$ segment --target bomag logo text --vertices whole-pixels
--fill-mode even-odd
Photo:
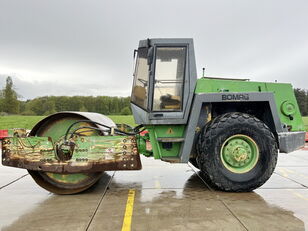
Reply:
[[[222,100],[249,100],[249,95],[247,94],[226,94],[222,95]]]

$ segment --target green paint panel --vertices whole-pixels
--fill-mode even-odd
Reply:
[[[291,84],[266,83],[266,88],[268,92],[273,92],[274,94],[277,109],[281,122],[290,126],[291,126],[291,131],[304,131],[304,125],[298,105],[295,97],[293,89]]]
[[[172,142],[171,146],[167,147],[167,148],[163,146],[163,143],[158,141],[159,138],[183,138],[184,136],[185,125],[154,125],[156,126],[147,125],[146,128],[149,132],[150,141],[152,145],[153,154],[155,159],[159,159],[169,157],[178,157],[180,152],[181,144],[182,146],[183,142]]]
[[[76,142],[76,147],[73,156],[74,160],[86,159],[89,161],[96,161],[96,160],[100,161],[109,160],[111,161],[121,159],[123,158],[123,152],[127,152],[124,154],[128,154],[133,152],[133,146],[131,140],[129,136],[92,136],[87,137],[79,137],[73,141]]]
[[[137,146],[138,148],[138,152],[143,155],[148,157],[153,155],[153,152],[151,148],[148,144],[150,141],[149,133],[147,133],[143,135],[137,134],[139,135],[136,135]]]
[[[242,81],[219,79],[202,78],[197,80],[195,91],[196,94],[205,93],[229,92],[259,92],[259,88],[264,92],[266,88],[266,84],[262,82]]]
[[[39,134],[46,136],[51,137],[54,142],[58,141],[60,138],[64,138],[65,132],[66,132],[68,127],[75,122],[79,120],[78,119],[72,118],[65,118],[56,121],[46,128],[44,128],[43,134]],[[79,123],[74,125],[70,130],[70,132],[74,131],[77,128],[85,126],[91,126],[91,124],[83,122],[84,123]],[[97,131],[93,130],[92,130],[82,134],[88,136],[93,135],[97,135],[98,133]],[[82,131],[83,130],[78,130],[78,132]],[[86,130],[90,130],[88,129],[83,129]]]
[[[195,91],[196,94],[206,93],[233,92],[270,92],[274,93],[275,102],[277,107],[277,111],[279,115],[281,122],[291,127],[291,131],[304,131],[304,126],[303,122],[296,99],[294,94],[293,89],[291,84],[283,83],[269,83],[248,81],[234,80],[216,79],[202,78],[197,80]]]

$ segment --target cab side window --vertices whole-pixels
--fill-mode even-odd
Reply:
[[[154,88],[153,107],[153,111],[181,111],[182,109],[183,87],[185,75],[186,48],[186,47],[156,47],[155,72]]]

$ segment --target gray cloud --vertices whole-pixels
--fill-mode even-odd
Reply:
[[[116,83],[112,83],[108,84],[100,83],[97,84],[93,83],[82,84],[78,83],[62,83],[58,80],[54,81],[36,81],[36,80],[29,82],[21,79],[17,77],[13,77],[14,87],[15,85],[15,90],[19,95],[21,100],[25,100],[33,98],[39,96],[48,96],[52,95],[63,96],[63,95],[70,96],[82,95],[91,96],[105,95],[112,96],[127,96],[131,93],[128,89],[125,91],[117,89]],[[7,76],[0,75],[0,88],[3,88],[5,85],[5,81]]]
[[[132,52],[139,40],[149,37],[194,37],[197,65],[199,76],[204,65],[208,76],[245,77],[258,81],[269,81],[292,82],[295,87],[308,88],[307,74],[308,46],[308,2],[304,0],[261,0],[257,1],[237,0],[231,1],[227,0],[211,1],[200,0],[184,1],[158,0],[154,2],[141,0],[123,1],[113,1],[91,0],[87,1],[65,0],[44,1],[34,0],[21,1],[15,0],[1,0],[0,5],[0,75],[13,75],[18,91],[27,98],[43,95],[89,95],[93,94],[112,95],[129,95],[131,83],[132,65]]]

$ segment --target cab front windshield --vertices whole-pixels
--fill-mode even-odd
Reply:
[[[149,73],[149,67],[147,59],[148,52],[148,48],[139,48],[138,50],[138,54],[135,66],[134,76],[133,89],[132,87],[131,101],[135,104],[145,109],[147,109],[148,97],[148,93]]]

